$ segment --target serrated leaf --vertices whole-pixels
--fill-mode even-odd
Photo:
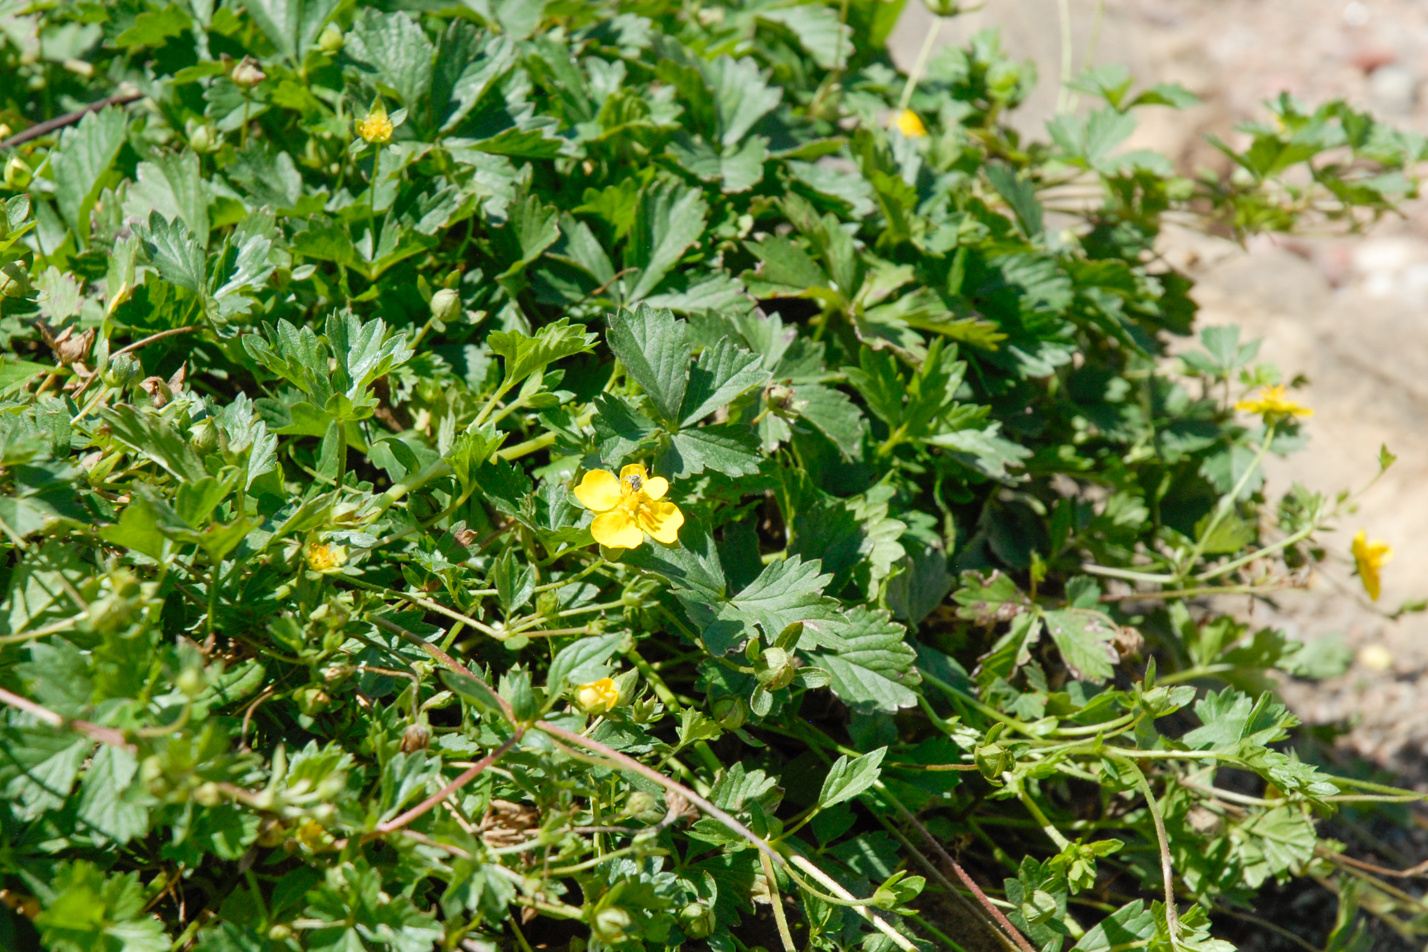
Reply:
[[[127,117],[122,108],[112,106],[87,115],[75,126],[65,130],[61,136],[59,144],[50,157],[56,184],[56,201],[65,220],[85,240],[90,232],[89,211],[106,182],[106,174],[124,143],[127,132]]]
[[[1058,648],[1073,677],[1102,683],[1113,675],[1118,656],[1111,643],[1117,631],[1114,623],[1100,613],[1074,609],[1045,612],[1044,616],[1047,630]]]
[[[820,384],[799,384],[794,387],[794,401],[800,419],[812,425],[831,441],[846,459],[861,459],[865,424],[862,413],[849,397],[840,391]]]
[[[804,561],[797,556],[767,565],[757,578],[737,594],[720,605],[712,606],[714,616],[705,623],[703,638],[711,654],[724,654],[760,634],[771,645],[790,625],[805,624],[803,645],[811,649],[823,644],[841,645],[841,639],[833,630],[842,628],[840,602],[822,594],[832,576],[823,574],[819,560]]]
[[[158,211],[150,212],[147,225],[140,229],[140,236],[151,261],[162,278],[170,283],[201,294],[207,287],[205,256],[203,250],[194,236],[182,221],[165,219]]]
[[[917,704],[917,692],[911,689],[922,680],[916,669],[917,654],[905,640],[906,628],[892,621],[887,611],[858,606],[848,612],[839,636],[843,643],[836,652],[809,653],[810,660],[829,671],[831,689],[835,695],[853,710],[863,712],[880,711],[891,713]]]
[[[294,63],[299,62],[333,14],[341,4],[343,0],[244,0],[244,6],[270,41]]]
[[[130,786],[138,771],[138,761],[133,753],[114,745],[101,745],[92,759],[85,775],[78,804],[78,815],[98,833],[120,845],[146,832],[148,827],[148,810],[128,797]]]
[[[661,457],[661,468],[674,478],[683,478],[711,470],[732,477],[752,475],[757,472],[763,458],[759,450],[757,436],[751,428],[742,424],[721,424],[713,426],[681,430],[670,438],[670,449]]]
[[[838,757],[824,781],[818,800],[818,807],[826,808],[854,798],[871,788],[879,779],[881,763],[887,751],[885,746],[871,752],[851,759],[845,755]]]
[[[551,363],[592,349],[596,339],[595,335],[586,331],[583,325],[573,324],[566,317],[537,329],[534,335],[526,335],[518,331],[498,332],[489,335],[487,342],[491,350],[505,360],[505,385],[510,386],[545,368]]]
[[[370,7],[364,9],[347,35],[344,52],[373,72],[376,80],[393,92],[408,109],[414,110],[421,105],[432,84],[434,49],[419,24],[404,12],[384,14]]]
[[[675,266],[688,248],[702,236],[705,228],[708,206],[700,190],[671,182],[663,182],[646,188],[642,193],[631,230],[624,261],[625,266],[639,269],[639,278],[627,296],[627,300],[637,302],[649,295]]]
[[[649,397],[664,422],[672,424],[678,420],[689,377],[691,348],[687,341],[685,325],[666,309],[655,309],[641,303],[632,310],[622,309],[610,318],[607,340],[616,357],[621,361],[630,377],[636,381]]]
[[[782,98],[782,90],[766,83],[756,62],[750,58],[735,60],[726,55],[722,55],[704,67],[706,80],[712,89],[721,142],[725,145],[737,144],[755,123],[778,105]]]
[[[690,372],[681,408],[681,426],[688,426],[700,420],[720,407],[724,407],[750,389],[767,381],[769,376],[762,368],[760,357],[739,347],[726,338],[703,350]]]

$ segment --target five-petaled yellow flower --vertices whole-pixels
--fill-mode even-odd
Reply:
[[[1314,411],[1289,399],[1286,389],[1282,384],[1263,387],[1258,398],[1254,400],[1242,400],[1236,403],[1235,410],[1258,414],[1268,419],[1272,417],[1305,417],[1312,416]]]
[[[589,713],[601,714],[613,709],[618,703],[621,693],[612,678],[606,677],[593,682],[580,685],[576,693],[576,699],[580,706]]]
[[[358,121],[356,125],[357,131],[361,138],[370,144],[383,145],[390,142],[394,128],[382,101],[379,97],[372,105],[366,117]]]
[[[1380,569],[1392,557],[1392,548],[1381,540],[1367,541],[1366,530],[1359,530],[1352,543],[1352,551],[1361,581],[1371,600],[1377,601],[1381,591]]]
[[[928,135],[926,128],[919,116],[910,109],[901,109],[893,118],[890,125],[898,129],[905,137],[912,138],[924,137]]]
[[[591,525],[591,532],[597,543],[610,548],[636,548],[643,542],[646,533],[662,544],[674,544],[684,518],[678,507],[663,498],[668,489],[668,481],[661,477],[650,477],[642,464],[630,464],[621,469],[619,477],[605,470],[591,470],[574,489],[575,496],[587,508],[596,514]]]

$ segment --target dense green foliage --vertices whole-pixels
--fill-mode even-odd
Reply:
[[[1284,747],[1296,720],[1267,690],[1273,668],[1309,676],[1332,660],[1197,602],[1219,591],[1260,595],[1301,582],[1336,504],[1304,491],[1266,500],[1259,463],[1301,439],[1292,413],[1235,413],[1235,401],[1280,379],[1233,330],[1208,331],[1171,361],[1167,343],[1193,333],[1190,284],[1153,252],[1167,211],[1237,234],[1335,217],[1358,224],[1410,193],[1423,146],[1338,103],[1313,112],[1283,98],[1270,125],[1246,129],[1231,177],[1180,178],[1161,155],[1120,150],[1141,108],[1177,108],[1192,98],[1174,86],[1134,92],[1122,70],[1100,69],[1076,80],[1084,106],[1029,143],[1004,124],[1035,80],[988,36],[935,54],[910,86],[882,50],[901,3],[441,0],[87,0],[0,7],[0,117],[17,131],[115,94],[121,101],[4,151],[0,397],[0,701],[0,947],[55,952],[255,952],[531,948],[863,948],[1226,949],[1210,913],[1249,907],[1264,882],[1311,873],[1331,888],[1346,883],[1315,826],[1349,786]],[[676,544],[602,550],[572,490],[587,472],[643,462],[684,517]],[[1347,890],[1332,948],[1352,947],[1355,886]]]

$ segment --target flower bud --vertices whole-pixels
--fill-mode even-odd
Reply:
[[[208,808],[212,808],[221,804],[223,799],[221,791],[217,784],[212,782],[205,782],[196,787],[192,793],[192,799],[201,806]]]
[[[775,384],[768,387],[765,393],[765,405],[773,412],[778,413],[791,409],[794,401],[795,391],[792,386],[784,384]]]
[[[256,60],[250,56],[245,56],[232,70],[230,77],[234,84],[245,90],[250,89],[262,82],[267,77]]]
[[[730,730],[738,730],[746,722],[749,711],[747,703],[743,699],[735,697],[722,697],[713,704],[713,718],[724,728]]]
[[[689,938],[696,939],[706,938],[712,934],[717,924],[714,907],[696,901],[688,903],[677,915],[682,929]]]
[[[603,942],[613,944],[626,939],[626,931],[632,922],[628,913],[618,907],[609,907],[596,913],[592,928],[592,934]]]
[[[213,151],[218,145],[218,135],[212,126],[205,124],[195,124],[189,134],[189,144],[194,151],[200,153],[207,153]]]
[[[444,324],[450,324],[460,317],[462,313],[462,304],[459,293],[455,289],[443,288],[436,291],[430,302],[430,312],[433,319]]]
[[[766,690],[774,691],[788,686],[794,678],[796,671],[795,659],[783,648],[772,647],[765,650],[755,664],[755,676]]]
[[[576,693],[576,702],[587,712],[593,714],[602,714],[614,708],[619,702],[620,692],[613,679],[607,677],[579,686]]]
[[[26,296],[30,291],[30,284],[26,270],[19,262],[12,262],[0,267],[0,296],[14,298]]]
[[[636,790],[630,794],[627,800],[625,812],[627,816],[644,822],[655,823],[663,819],[665,812],[658,798],[654,795],[645,791]]]
[[[282,942],[292,938],[294,931],[290,925],[283,923],[278,923],[271,926],[268,931],[268,937],[271,941]]]
[[[996,742],[991,742],[974,747],[974,762],[985,779],[995,787],[1003,784],[1002,774],[1014,766],[1015,759],[1011,751]]]
[[[208,418],[193,427],[191,431],[191,440],[193,447],[201,453],[206,454],[211,453],[219,447],[219,428],[215,420]]]
[[[32,173],[30,168],[19,155],[12,155],[4,167],[3,182],[6,188],[17,191],[26,189],[32,180]]]
[[[203,670],[197,667],[190,667],[183,670],[176,681],[176,685],[181,692],[190,699],[194,699],[203,693],[207,686],[206,676]]]
[[[301,712],[306,715],[312,716],[326,709],[331,704],[331,697],[325,690],[315,685],[307,685],[294,692],[294,698]]]
[[[425,725],[417,724],[412,724],[405,729],[401,744],[401,751],[408,754],[427,749],[430,741],[430,731]]]
[[[317,43],[318,47],[321,51],[330,55],[341,50],[345,42],[345,37],[341,30],[334,24],[329,23],[324,28],[318,38]]]
[[[116,389],[125,388],[141,378],[143,371],[142,365],[138,359],[130,354],[121,354],[111,360],[103,378],[105,384]]]

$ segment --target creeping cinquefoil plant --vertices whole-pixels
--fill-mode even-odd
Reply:
[[[0,948],[31,952],[412,952],[502,949],[1222,950],[1244,935],[1269,882],[1338,894],[1338,921],[1286,923],[1334,950],[1364,947],[1359,903],[1407,934],[1427,920],[1417,898],[1373,872],[1391,860],[1328,838],[1325,819],[1413,796],[1326,763],[1272,691],[1275,676],[1326,674],[1334,659],[1225,612],[1302,584],[1322,558],[1352,559],[1375,600],[1388,547],[1327,535],[1349,498],[1266,494],[1262,461],[1292,452],[1313,426],[1280,374],[1231,328],[1209,328],[1168,358],[1169,342],[1195,334],[1190,282],[1155,253],[1167,212],[1233,233],[1367,223],[1413,193],[1423,144],[1345,105],[1276,100],[1224,179],[1181,177],[1163,156],[1122,148],[1141,111],[1191,103],[1178,86],[1139,89],[1112,66],[1074,78],[1087,106],[1024,138],[1005,124],[1035,80],[986,33],[899,75],[883,50],[901,0],[468,0],[95,0],[0,7],[0,293]]]

